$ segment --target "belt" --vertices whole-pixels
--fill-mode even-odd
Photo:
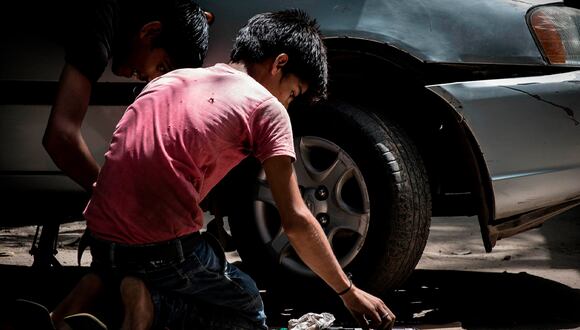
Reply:
[[[194,249],[197,242],[201,237],[199,231],[194,233],[171,240],[157,243],[140,245],[130,245],[101,240],[92,236],[90,241],[91,253],[96,260],[109,264],[113,267],[118,267],[164,261],[163,262],[176,260],[183,261]]]

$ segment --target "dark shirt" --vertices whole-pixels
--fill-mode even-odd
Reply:
[[[96,82],[103,73],[113,55],[114,51],[115,38],[117,38],[119,33],[120,17],[120,8],[117,0],[90,0],[88,1],[81,1],[83,4],[76,8],[78,14],[73,18],[72,23],[68,28],[68,37],[65,42],[65,61],[76,68],[92,82]]]

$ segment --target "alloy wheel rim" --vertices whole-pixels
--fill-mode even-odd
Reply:
[[[370,216],[370,201],[367,187],[361,172],[347,152],[331,141],[315,136],[296,137],[295,143],[296,159],[294,166],[300,187],[301,193],[306,205],[321,225],[332,248],[340,264],[344,268],[357,256],[363,245],[368,231]],[[263,170],[258,177],[256,196],[254,203],[254,212],[260,240],[267,248],[269,253],[275,261],[290,271],[304,275],[313,275],[309,268],[302,263],[290,245],[288,239],[281,226],[279,216]]]

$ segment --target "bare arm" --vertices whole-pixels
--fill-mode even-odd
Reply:
[[[280,214],[283,228],[290,242],[302,260],[336,292],[340,292],[349,287],[350,283],[335,257],[322,229],[305,204],[299,190],[297,181],[290,158],[286,156],[278,156],[267,159],[263,164],[272,193]],[[396,317],[381,300],[359,289],[355,285],[345,294],[341,296],[345,305],[363,327],[371,326],[383,329],[391,328]],[[372,321],[367,324],[365,317]]]
[[[92,191],[92,184],[96,181],[100,167],[92,155],[81,134],[81,125],[87,111],[92,87],[91,82],[73,66],[66,64],[62,72],[55,102],[50,115],[43,139],[43,145],[55,164],[66,174],[88,191]]]

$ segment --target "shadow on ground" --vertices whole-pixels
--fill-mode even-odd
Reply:
[[[459,320],[465,329],[499,329],[503,328],[540,329],[560,329],[580,327],[580,291],[557,282],[525,273],[495,273],[450,271],[420,270],[415,272],[403,289],[395,293],[391,300],[398,313],[399,319],[414,322],[439,324]]]
[[[524,273],[505,273],[456,271],[440,270],[416,270],[404,286],[400,289],[383,298],[389,307],[396,313],[399,325],[407,327],[430,325],[446,325],[460,322],[464,329],[580,329],[580,290],[550,280]],[[339,301],[330,296],[325,298],[308,296],[297,303],[294,298],[290,297],[284,301],[277,299],[271,301],[275,311],[270,308],[271,320],[284,321],[290,317],[299,316],[306,312],[330,312],[337,316],[337,323],[346,326],[353,326],[347,312]],[[290,312],[292,316],[280,317],[280,313],[284,313],[286,308],[296,308]],[[320,301],[325,301],[324,308],[320,308]]]
[[[553,281],[527,274],[470,272],[434,270],[416,270],[404,287],[385,298],[386,302],[397,315],[400,325],[411,326],[421,324],[446,324],[460,321],[464,329],[501,329],[505,328],[536,329],[567,329],[580,327],[580,291]],[[0,265],[0,329],[8,329],[7,322],[9,307],[12,301],[17,298],[27,298],[41,303],[51,308],[57,304],[88,269],[83,267],[64,267],[47,271],[35,270],[29,267]],[[332,312],[337,318],[336,324],[344,326],[353,326],[351,319],[339,300],[333,296],[313,296],[312,291],[304,290],[302,297],[286,293],[280,295],[273,292],[264,292],[264,298],[271,325],[278,326],[307,312]]]

